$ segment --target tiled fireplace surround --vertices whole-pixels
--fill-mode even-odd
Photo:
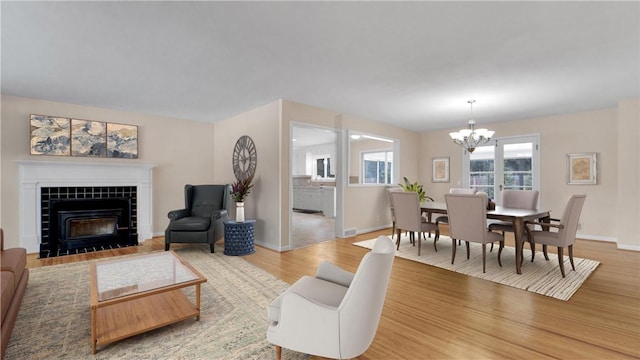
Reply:
[[[79,186],[66,186],[64,187],[41,187],[41,233],[40,258],[59,256],[132,245],[137,243],[137,186],[95,186],[91,187]],[[72,249],[63,248],[57,235],[59,232],[51,229],[55,227],[54,223],[58,221],[57,216],[50,216],[53,207],[52,202],[64,201],[79,202],[92,201],[88,205],[82,206],[83,212],[80,216],[85,215],[89,210],[93,215],[92,209],[100,209],[111,208],[120,206],[126,208],[123,212],[123,219],[116,222],[129,224],[124,231],[126,238],[115,240],[111,234],[108,240],[103,240],[99,237],[92,237],[88,239],[77,241],[77,245]],[[58,229],[65,224],[57,222]],[[79,210],[74,203],[73,210]],[[120,230],[116,237],[120,237]],[[90,242],[96,244],[86,244]]]
[[[76,162],[58,161],[19,161],[20,177],[20,243],[22,247],[26,248],[28,253],[41,253],[41,242],[46,242],[46,230],[42,226],[42,201],[49,196],[51,189],[59,188],[58,193],[64,192],[68,198],[86,198],[90,196],[104,197],[104,190],[108,193],[127,192],[134,194],[136,207],[134,215],[139,241],[143,241],[152,237],[152,171],[153,165],[145,164]]]

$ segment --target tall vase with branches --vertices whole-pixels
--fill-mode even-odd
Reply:
[[[253,186],[253,178],[240,179],[237,179],[232,185],[231,197],[236,203],[236,222],[244,222],[244,202],[245,198],[249,195]]]

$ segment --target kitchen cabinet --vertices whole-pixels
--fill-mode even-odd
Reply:
[[[316,211],[322,212],[325,217],[335,218],[335,187],[315,186],[293,186],[293,209]]]
[[[335,218],[336,209],[336,198],[335,187],[321,187],[321,195],[322,209],[323,213],[326,217]]]

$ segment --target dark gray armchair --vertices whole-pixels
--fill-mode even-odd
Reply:
[[[165,251],[168,251],[171,243],[206,243],[210,244],[211,253],[214,253],[214,243],[224,236],[224,226],[223,221],[229,218],[227,208],[231,200],[230,196],[231,190],[230,185],[185,185],[185,209],[170,211],[168,215],[170,222],[165,232]]]

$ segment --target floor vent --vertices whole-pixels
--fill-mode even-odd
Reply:
[[[344,232],[344,236],[347,237],[351,236],[355,236],[357,232],[357,230],[356,228],[353,228],[349,229],[345,229]]]

